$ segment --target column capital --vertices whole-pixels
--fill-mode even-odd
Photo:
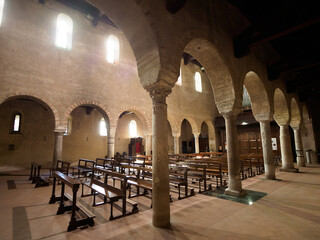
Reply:
[[[222,113],[222,115],[225,119],[229,119],[234,118],[236,119],[238,114],[238,112],[234,112],[232,111],[230,112]]]
[[[270,122],[272,118],[272,116],[270,112],[269,113],[261,114],[254,114],[254,116],[256,120],[256,121],[261,122]]]
[[[193,132],[194,137],[196,138],[197,137],[198,138],[200,134],[199,132]]]
[[[172,134],[174,138],[179,138],[180,136],[180,134]]]
[[[64,129],[55,129],[54,132],[56,135],[62,135],[67,131]]]
[[[166,104],[166,98],[171,92],[171,88],[166,87],[162,86],[154,86],[151,88],[147,89],[149,92],[151,99],[152,97],[153,102],[162,103]]]

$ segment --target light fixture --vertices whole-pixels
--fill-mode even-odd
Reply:
[[[242,122],[241,125],[248,125],[248,123],[246,122]]]
[[[250,200],[248,204],[251,205],[254,203],[251,201]]]

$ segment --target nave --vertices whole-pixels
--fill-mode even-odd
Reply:
[[[94,227],[80,229],[67,233],[66,228],[70,217],[66,215],[55,215],[58,204],[49,205],[48,201],[51,193],[51,187],[35,188],[28,179],[29,172],[17,169],[1,169],[0,186],[2,193],[0,197],[1,205],[1,223],[0,227],[2,239],[147,239],[277,239],[318,239],[320,235],[319,226],[320,208],[318,202],[320,195],[320,168],[315,165],[310,165],[300,169],[300,173],[277,172],[279,181],[264,180],[264,174],[243,180],[242,182],[245,189],[254,191],[265,192],[266,196],[250,205],[208,196],[197,193],[195,196],[171,203],[171,227],[167,229],[155,228],[151,225],[152,210],[150,208],[130,216],[112,221],[108,221],[104,215],[105,211],[101,206],[96,208],[97,215]],[[9,188],[9,182],[14,182],[15,188]],[[83,201],[89,201],[88,197]]]

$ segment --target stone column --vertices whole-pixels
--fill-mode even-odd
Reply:
[[[62,156],[63,142],[63,135],[65,132],[65,130],[60,129],[56,129],[54,130],[55,140],[54,148],[53,163],[53,169],[54,167],[55,169],[57,160],[62,160]]]
[[[304,153],[302,141],[301,132],[299,128],[293,128],[294,131],[295,145],[297,157],[297,166],[300,167],[305,167],[305,164]]]
[[[146,155],[151,155],[152,149],[152,135],[148,134],[145,135],[146,139]]]
[[[116,126],[110,126],[110,128],[108,136],[108,158],[110,158],[114,157],[115,153],[115,138]]]
[[[276,179],[275,170],[275,169],[272,146],[271,137],[270,122],[271,121],[268,120],[264,121],[260,121],[260,126],[261,138],[263,154],[265,173],[266,179]]]
[[[174,137],[174,154],[179,154],[180,152],[180,140],[179,142],[180,135],[176,135],[172,136]]]
[[[242,190],[242,185],[240,175],[240,164],[239,145],[238,138],[236,121],[237,115],[236,113],[229,113],[222,116],[225,118],[226,131],[227,147],[228,172],[229,181],[228,186],[229,187],[225,190],[225,194],[236,196],[241,196],[246,193]]]
[[[152,136],[152,145],[153,161],[152,172],[153,178],[152,185],[153,189],[152,194],[152,199],[153,217],[152,222],[155,227],[170,227],[170,211],[169,188],[169,178],[168,155],[168,134],[167,111],[166,97],[170,93],[171,89],[163,88],[154,88],[150,90],[150,95],[152,99],[153,108],[152,121],[152,127],[153,131]]]
[[[199,147],[199,135],[201,134],[196,133],[192,134],[194,135],[195,141],[195,153],[199,153],[200,152]]]
[[[292,152],[290,136],[289,129],[287,124],[280,126],[280,138],[281,152],[282,164],[282,168],[280,168],[280,171],[296,172],[299,170],[294,168]]]

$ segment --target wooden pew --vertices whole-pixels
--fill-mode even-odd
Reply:
[[[70,220],[69,225],[67,230],[70,231],[75,230],[77,227],[85,225],[94,226],[94,221],[95,215],[90,212],[85,206],[77,202],[77,192],[80,185],[80,181],[73,178],[62,173],[58,171],[53,171],[53,185],[52,194],[50,199],[49,204],[53,204],[57,201],[60,201],[59,207],[57,213],[59,215],[71,210],[72,211]],[[61,195],[57,197],[55,195],[55,190],[57,178],[61,183]],[[72,196],[68,194],[65,194],[65,185],[69,186],[72,190]]]
[[[110,220],[112,220],[138,212],[137,203],[131,200],[128,200],[126,196],[127,182],[127,178],[125,175],[105,169],[97,167],[93,167],[92,170],[93,172],[89,180],[84,180],[81,182],[82,186],[82,197],[91,196],[93,195],[93,206],[96,206],[108,203],[111,205],[110,212]],[[122,200],[122,214],[118,216],[114,217],[113,214],[113,203],[119,200]],[[121,179],[120,188],[115,187],[108,184],[108,177],[115,177]],[[98,172],[104,175],[104,181],[100,181],[94,176]],[[96,195],[98,194],[102,195],[104,199],[103,202],[96,203]],[[84,186],[85,186],[91,189],[91,194],[84,195]],[[132,211],[127,214],[126,207],[127,203],[132,205]]]
[[[69,175],[69,173],[70,163],[65,161],[59,160],[58,159],[56,165],[54,169],[56,171],[58,171],[67,175]]]
[[[32,180],[33,185],[35,182],[35,188],[46,186],[49,186],[49,179],[41,175],[41,171],[42,165],[35,162],[31,162],[31,171],[30,175],[29,180]],[[51,174],[51,169],[50,172]]]
[[[95,168],[96,167],[100,167],[106,169],[108,169],[114,171],[115,169],[115,161],[114,159],[102,158],[96,158]]]
[[[76,166],[72,166],[72,175],[75,176],[74,172],[77,170],[77,177],[80,178],[80,175],[85,175],[83,176],[87,177],[87,174],[92,172],[92,168],[95,164],[95,161],[86,159],[79,159],[78,161],[78,165]]]
[[[169,183],[174,185],[178,187],[178,198],[179,200],[185,198],[196,195],[195,194],[194,191],[194,189],[190,189],[190,193],[189,195],[188,184],[188,168],[186,167],[182,167],[176,166],[174,167],[170,167],[169,170]],[[184,197],[181,197],[181,192],[180,187],[183,186],[184,186],[185,190]]]

